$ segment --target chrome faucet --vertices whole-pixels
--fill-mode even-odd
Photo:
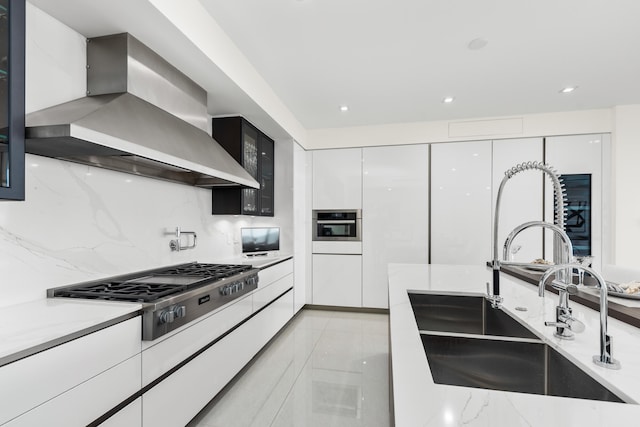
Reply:
[[[600,355],[593,355],[593,362],[599,366],[611,369],[620,369],[621,365],[617,360],[613,359],[611,352],[611,338],[608,334],[607,328],[608,304],[608,299],[607,286],[605,281],[600,274],[591,268],[577,264],[561,264],[548,269],[542,277],[539,284],[539,294],[544,297],[544,283],[549,279],[551,275],[559,271],[570,269],[575,269],[583,271],[595,278],[600,289]]]
[[[577,293],[577,287],[571,283],[572,273],[572,268],[558,270],[557,274],[552,286],[559,292],[559,300],[556,310],[556,322],[546,322],[546,326],[555,326],[557,331],[553,334],[560,338],[565,339],[573,339],[573,332],[582,332],[584,329],[584,324],[573,318],[571,309],[569,306],[569,295]],[[510,250],[511,245],[515,238],[523,231],[533,227],[539,227],[551,229],[562,243],[562,249],[560,253],[560,264],[567,265],[572,261],[573,253],[573,247],[570,239],[566,232],[556,225],[542,221],[533,221],[522,224],[517,227],[510,233],[505,241],[503,249],[503,259],[502,264],[516,266],[526,266],[531,264],[506,261]],[[544,283],[540,288],[540,295],[544,296]]]
[[[498,229],[501,199],[503,190],[507,181],[518,173],[528,170],[540,170],[549,176],[552,181],[554,189],[555,211],[555,217],[554,222],[560,229],[564,230],[566,213],[565,210],[565,202],[566,194],[560,179],[556,171],[550,166],[540,162],[534,161],[519,164],[506,171],[498,190],[494,216],[493,233],[493,258],[492,262],[493,276],[493,290],[489,297],[496,297],[500,295],[499,282],[501,261],[499,260],[498,249]],[[561,243],[558,239],[554,239],[554,263],[560,264]]]

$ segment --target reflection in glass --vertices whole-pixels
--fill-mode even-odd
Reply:
[[[572,242],[575,256],[586,256],[591,255],[592,251],[591,232],[592,223],[591,210],[591,174],[563,174],[561,177],[566,189],[567,197],[567,210],[566,231]]]

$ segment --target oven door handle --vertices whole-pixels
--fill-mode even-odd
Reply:
[[[317,224],[355,224],[356,220],[317,220]]]

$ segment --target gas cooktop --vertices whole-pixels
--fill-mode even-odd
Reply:
[[[256,289],[258,285],[258,270],[248,265],[189,263],[83,283],[47,290],[48,297],[56,297],[113,301],[137,302],[142,303],[142,340],[152,340],[179,328],[196,319]]]
[[[52,296],[61,297],[120,301],[151,302],[175,294],[196,288],[226,278],[232,277],[251,269],[251,265],[206,264],[200,263],[190,263],[136,274],[55,289]]]

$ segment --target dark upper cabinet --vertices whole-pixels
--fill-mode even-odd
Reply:
[[[239,162],[260,184],[260,189],[229,187],[213,187],[212,192],[212,214],[219,214],[274,216],[274,142],[245,119],[241,117],[213,118],[213,138],[229,152],[233,158]]]
[[[25,0],[0,0],[0,199],[11,200],[24,200],[25,188],[24,182],[25,176],[24,134],[25,100]]]

